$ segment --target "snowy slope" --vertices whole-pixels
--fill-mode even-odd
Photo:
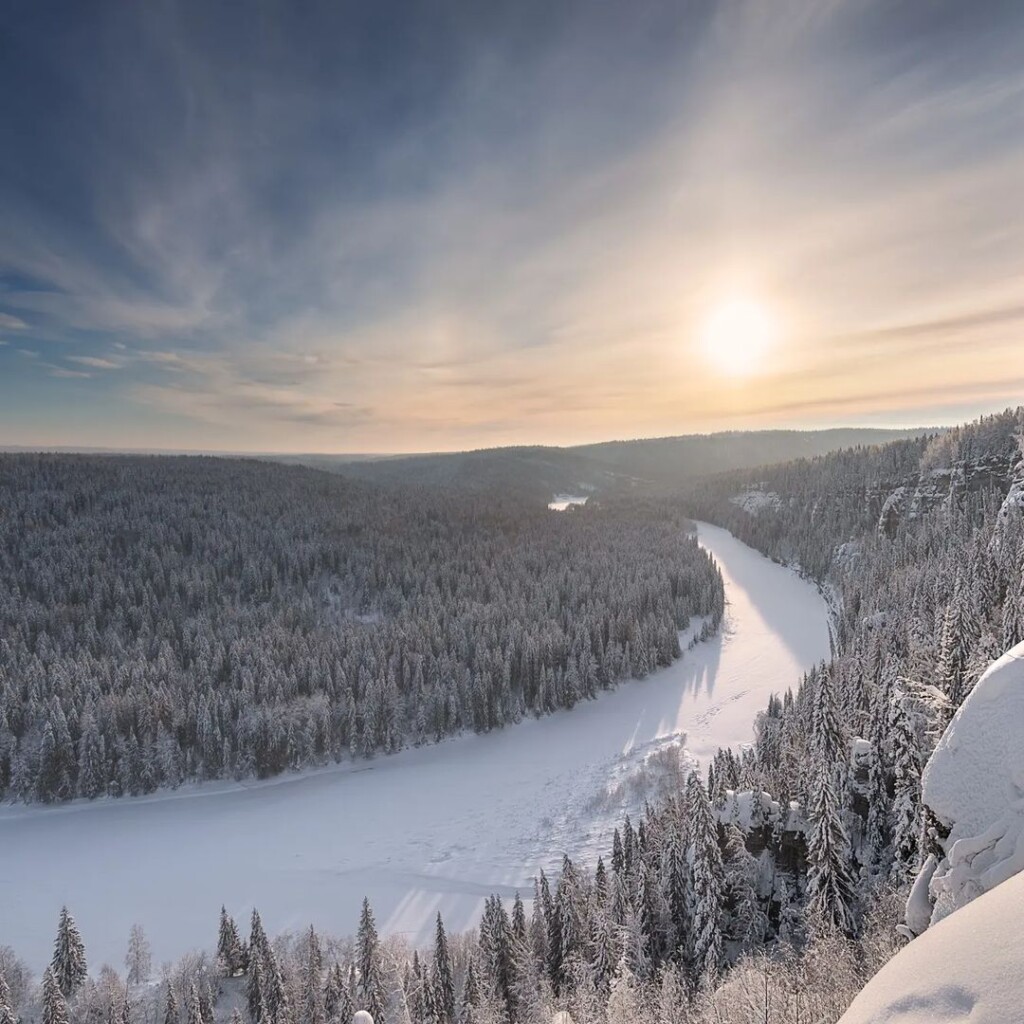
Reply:
[[[408,933],[416,941],[430,940],[433,914],[440,909],[450,930],[474,924],[488,892],[529,894],[536,870],[557,867],[563,852],[593,860],[608,849],[611,824],[642,798],[639,773],[647,757],[685,739],[688,755],[705,763],[720,745],[737,745],[751,740],[753,716],[765,706],[768,693],[790,685],[830,651],[826,606],[813,586],[716,528],[700,525],[700,538],[722,568],[728,603],[723,631],[664,670],[566,711],[485,736],[470,735],[384,758],[248,785],[219,783],[147,798],[0,809],[0,943],[10,943],[38,969],[48,960],[60,904],[67,902],[81,928],[93,966],[121,963],[131,923],[144,925],[158,963],[214,941],[220,904],[242,918],[256,904],[270,933],[312,924],[332,934],[350,934],[357,922],[361,899],[369,895],[384,931]]]
[[[943,843],[945,854],[930,881],[930,895],[934,904],[933,923],[1024,869],[1024,658],[1024,642],[991,665],[956,714],[933,753],[923,774],[923,802],[950,831]]]
[[[1024,919],[1024,875],[1019,875],[941,921],[904,948],[867,984],[841,1019],[840,1024],[1003,1024],[1024,1021],[1024,944],[1020,943],[1021,923]]]

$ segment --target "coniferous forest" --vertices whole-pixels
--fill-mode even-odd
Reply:
[[[7,757],[14,795],[53,799],[78,793],[93,734],[109,791],[130,743],[157,763],[168,745],[181,777],[228,771],[272,771],[350,750],[363,755],[463,728],[487,728],[571,702],[679,654],[672,640],[689,615],[721,616],[722,590],[714,569],[682,535],[683,514],[718,522],[773,558],[799,566],[828,593],[835,617],[835,656],[800,680],[783,680],[759,718],[751,747],[717,754],[706,779],[691,773],[682,787],[618,828],[597,864],[572,863],[511,902],[490,897],[478,930],[448,936],[439,916],[433,949],[413,950],[400,938],[380,936],[367,903],[353,939],[306,933],[267,937],[257,913],[239,924],[225,908],[211,951],[155,971],[141,929],[127,938],[126,982],[110,970],[86,976],[84,943],[67,914],[59,922],[53,965],[37,986],[12,950],[0,951],[0,1018],[60,1024],[69,1019],[204,1024],[228,1019],[256,1024],[344,1024],[358,1008],[389,1024],[529,1024],[566,1009],[578,1023],[836,1021],[857,990],[904,941],[898,929],[909,884],[942,833],[921,798],[921,771],[942,731],[992,659],[1024,636],[1024,409],[928,437],[698,481],[673,499],[601,504],[562,516],[545,516],[501,499],[452,502],[436,494],[380,491],[297,469],[277,491],[280,469],[244,463],[200,464],[197,487],[184,487],[182,462],[14,458],[4,464],[11,509],[34,546],[31,561],[4,543],[5,570],[23,597],[5,607],[17,639],[4,648]],[[296,722],[319,701],[327,723],[292,760],[259,761],[250,719],[274,707]],[[60,726],[61,746],[80,755],[54,776],[40,771]],[[162,532],[163,562],[128,525],[141,517]],[[435,707],[442,663],[466,680]],[[260,656],[282,676],[269,688],[254,683]],[[159,695],[167,712],[146,724],[139,708]],[[354,524],[372,509],[373,541]],[[458,568],[448,579],[435,566],[449,556]],[[196,523],[219,524],[216,544]],[[51,777],[68,789],[38,789]],[[90,523],[76,542],[76,517]],[[118,567],[90,577],[89,565]],[[287,727],[277,742],[292,752]],[[31,774],[36,790],[14,784]]]
[[[46,802],[144,793],[196,779],[267,777],[289,769],[398,750],[466,730],[485,731],[574,704],[631,677],[642,676],[680,656],[678,633],[698,614],[714,629],[722,611],[722,584],[716,568],[686,533],[686,519],[667,503],[633,501],[559,516],[510,496],[446,495],[438,490],[378,487],[306,468],[225,459],[0,455],[0,798]]]

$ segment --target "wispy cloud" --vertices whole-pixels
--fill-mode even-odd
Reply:
[[[67,357],[69,361],[85,366],[97,369],[113,370],[122,368],[125,363],[102,357],[94,356],[71,355]]]
[[[36,376],[58,369],[141,426],[154,408],[209,439],[210,447],[403,450],[491,441],[559,441],[856,416],[858,411],[926,412],[956,390],[1008,401],[1015,389],[1024,214],[1016,200],[1024,173],[1024,12],[1003,4],[893,6],[877,0],[644,2],[633,5],[494,5],[437,18],[411,9],[398,19],[387,2],[354,18],[350,5],[313,4],[305,20],[270,5],[242,23],[215,9],[185,20],[170,6],[101,4],[96,16],[70,15],[44,54],[28,39],[29,63],[0,69],[0,89],[49,103],[50,119],[28,105],[0,116],[0,326],[44,353]],[[761,383],[721,380],[699,350],[700,323],[719,292],[740,287],[760,295],[781,320],[780,348]],[[892,380],[911,375],[921,390],[871,393],[882,369]],[[19,118],[35,127],[20,151],[4,143],[25,138]],[[39,71],[59,66],[61,86]]]

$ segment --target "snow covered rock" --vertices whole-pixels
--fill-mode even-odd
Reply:
[[[780,496],[775,492],[763,490],[763,485],[759,485],[731,497],[729,500],[752,516],[756,516],[763,511],[778,511],[782,504]]]
[[[943,828],[950,830],[941,843],[945,855],[939,862],[929,884],[933,924],[1024,869],[1024,722],[1024,642],[1011,649],[989,667],[951,721],[927,765],[922,778],[923,801]]]
[[[1024,916],[1024,875],[1018,875],[995,892],[989,893],[934,926],[903,949],[866,985],[840,1020],[840,1024],[953,1024],[1006,1024],[1024,1019],[1024,944],[1019,942],[1020,923]]]

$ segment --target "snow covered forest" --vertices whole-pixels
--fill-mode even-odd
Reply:
[[[697,614],[716,627],[724,599],[718,571],[686,532],[686,519],[665,504],[634,502],[558,515],[508,496],[451,498],[436,490],[377,487],[306,468],[225,459],[2,455],[0,464],[0,796],[27,802],[141,793],[193,779],[260,776],[349,756],[368,757],[466,730],[484,731],[567,706],[679,657],[678,633]]]
[[[928,854],[941,855],[947,830],[922,799],[921,771],[951,719],[992,660],[1024,637],[1024,410],[1015,410],[939,435],[700,481],[677,499],[545,515],[487,503],[450,510],[464,530],[494,530],[493,552],[512,566],[549,546],[600,552],[611,577],[622,578],[639,552],[658,551],[635,566],[659,583],[644,601],[637,589],[627,608],[649,609],[649,657],[673,656],[669,635],[689,615],[722,613],[712,568],[678,538],[680,523],[665,518],[670,507],[723,525],[773,558],[798,564],[829,592],[836,614],[836,656],[801,680],[785,680],[760,717],[752,747],[718,754],[706,780],[691,774],[681,790],[617,829],[606,855],[596,864],[564,863],[559,878],[539,877],[527,903],[489,898],[479,930],[448,937],[440,920],[433,951],[411,951],[400,937],[379,938],[367,903],[354,940],[304,933],[268,939],[254,913],[246,938],[225,910],[215,956],[198,954],[160,971],[134,969],[144,937],[135,935],[127,988],[109,969],[85,980],[63,922],[53,966],[40,988],[31,986],[13,950],[0,951],[10,1018],[63,1024],[72,1005],[74,1019],[203,1024],[231,1019],[259,1024],[344,1024],[355,1008],[370,1009],[378,1024],[534,1024],[566,1009],[579,1024],[836,1021],[868,978],[907,940],[902,911],[912,882]],[[445,592],[430,576],[419,591],[392,583],[381,597],[365,583],[382,572],[359,545],[328,572],[327,557],[309,532],[299,573],[283,548],[272,547],[254,584],[210,550],[190,563],[200,579],[220,568],[236,588],[214,621],[263,614],[281,636],[274,574],[304,596],[302,624],[315,636],[330,578],[346,581],[335,625],[345,637],[373,636],[357,615],[384,629],[408,606]],[[297,476],[287,493],[266,492],[271,470],[230,463],[233,485],[223,493],[206,477],[204,514],[226,517],[225,534],[241,544],[230,508],[265,508],[251,551],[287,529],[277,518],[294,505],[295,484],[308,488],[297,530],[330,518],[330,497],[363,491],[316,476]],[[452,546],[466,566],[494,566],[440,531],[437,495],[409,497],[416,531],[373,546],[375,558],[391,567],[402,551],[408,581],[417,537]],[[558,705],[585,695],[588,675],[579,659],[540,669],[562,684],[526,687],[511,660],[514,698],[497,702],[506,714],[546,709],[538,693],[563,693],[574,666],[580,683]],[[51,692],[36,698],[34,728],[45,737],[58,710],[71,722],[95,715],[105,689],[98,683],[71,712]],[[560,628],[561,652],[583,649],[598,664],[597,686],[642,666],[637,646],[620,633],[615,670],[602,675],[592,647],[573,648],[571,620]],[[67,524],[75,498],[53,482],[19,499]],[[152,507],[154,522],[178,501],[196,509],[169,462],[163,491]],[[231,648],[230,672],[189,697],[189,708],[217,698],[244,658]],[[379,521],[400,520],[396,496],[367,490]],[[564,557],[547,569],[545,591],[554,602],[568,565]],[[202,743],[177,740],[193,774],[203,771]],[[152,472],[150,465],[100,461],[102,473]],[[76,650],[46,618],[55,637],[38,646]],[[13,763],[31,730],[10,731]],[[281,692],[278,703],[311,701],[300,688]],[[72,547],[54,542],[50,561],[59,565]],[[31,477],[48,469],[46,460],[20,463]],[[116,531],[107,528],[99,541],[110,559]],[[459,725],[486,728],[501,722],[454,718]],[[669,575],[663,562],[675,544],[681,553]],[[246,605],[246,585],[263,595],[264,604]],[[57,460],[59,482],[80,462]],[[80,566],[63,577],[67,588],[79,585]],[[623,607],[609,590],[599,610]],[[174,589],[150,597],[152,615]],[[410,708],[401,734],[417,736]],[[172,653],[192,647],[161,636]],[[24,624],[24,662],[33,634]],[[525,569],[514,593],[529,591]]]

